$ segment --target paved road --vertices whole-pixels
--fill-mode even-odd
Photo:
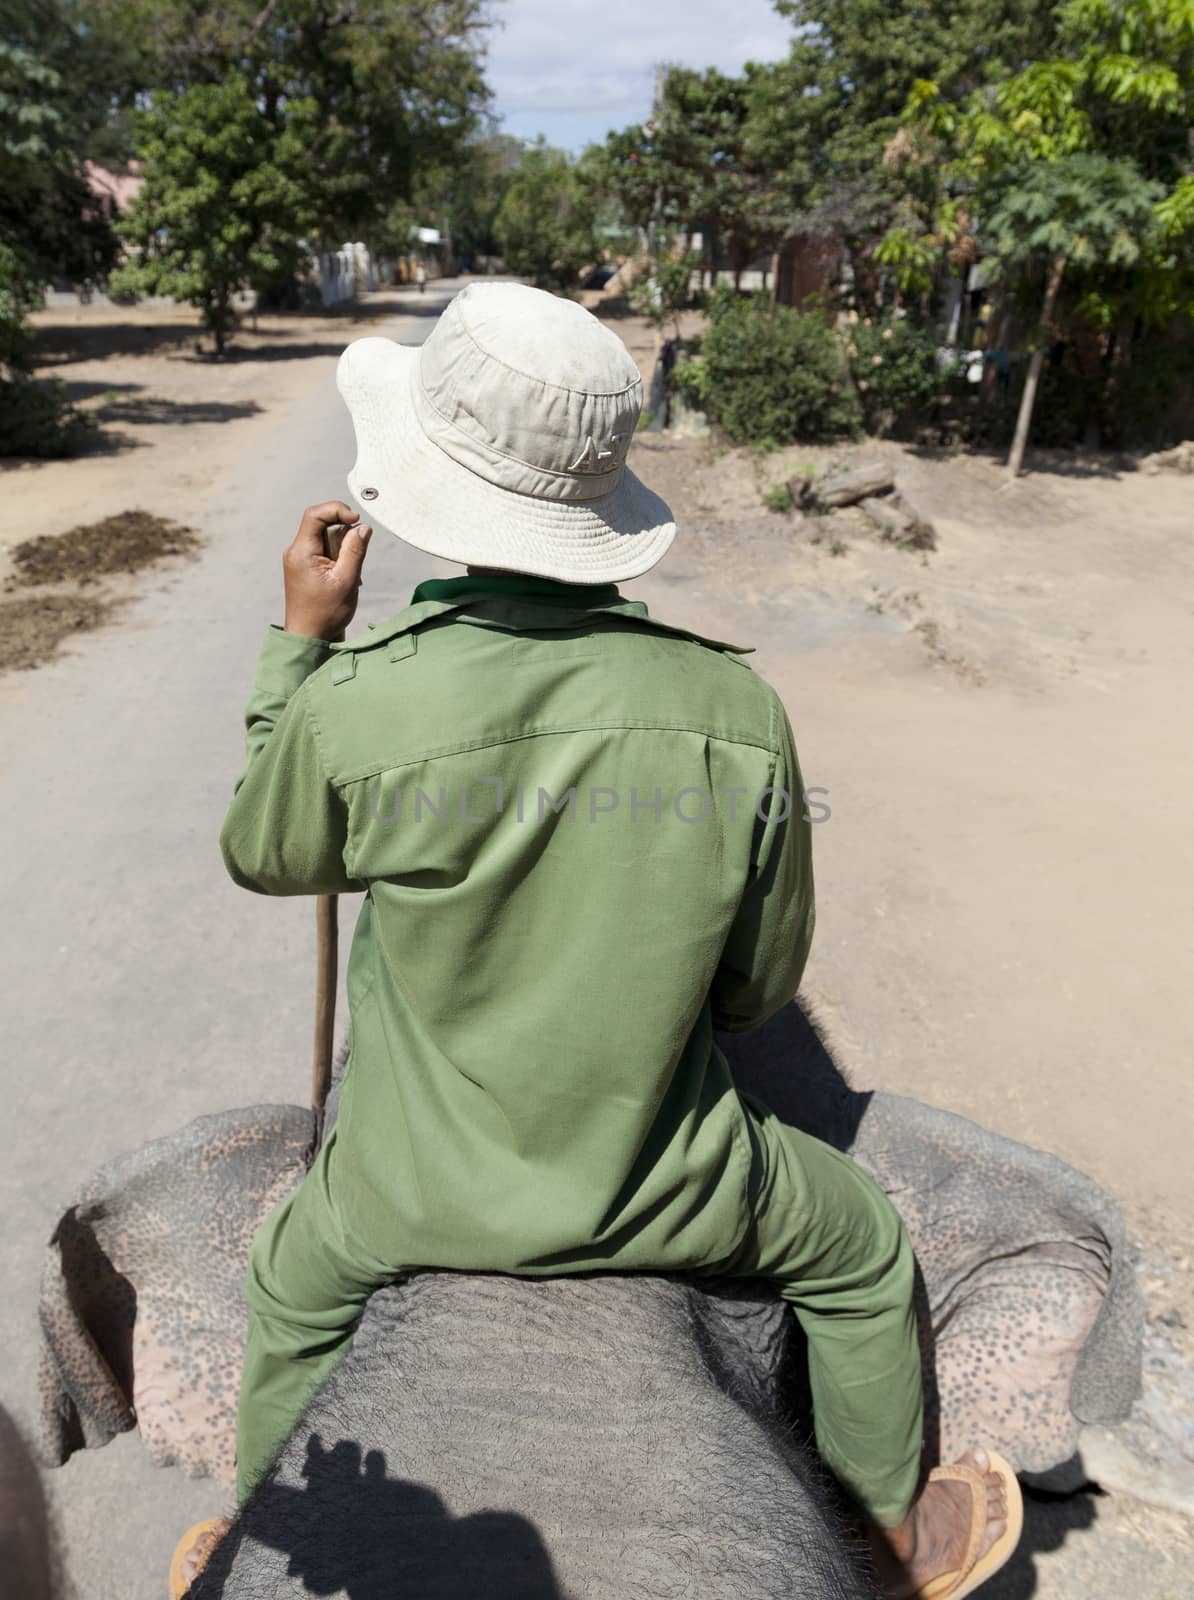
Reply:
[[[305,504],[343,494],[354,445],[330,360],[278,417],[252,431],[253,450],[203,503],[178,507],[179,518],[203,529],[209,540],[199,565],[147,581],[123,625],[90,636],[70,656],[37,672],[0,678],[0,748],[4,749],[0,956],[9,1019],[0,1064],[5,1110],[0,1185],[3,1202],[4,1293],[0,1295],[0,1399],[26,1421],[33,1403],[36,1293],[44,1244],[77,1183],[101,1162],[212,1110],[251,1102],[305,1099],[309,1086],[313,936],[312,901],[264,899],[239,891],[224,874],[215,841],[242,755],[241,716],[263,630],[281,617],[280,555]],[[214,1510],[211,1487],[150,1466],[133,1435],[48,1475],[73,1589],[90,1600],[161,1600],[172,1543],[191,1520]],[[447,568],[394,541],[372,548],[361,612],[378,619],[400,609],[417,579]],[[377,330],[405,342],[422,342],[431,318],[409,314]],[[418,308],[430,312],[449,297],[433,287]]]

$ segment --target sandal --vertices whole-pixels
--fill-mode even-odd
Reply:
[[[170,1600],[184,1600],[192,1584],[203,1570],[220,1541],[229,1530],[230,1524],[226,1518],[209,1518],[194,1525],[185,1533],[177,1545],[172,1557],[169,1574]],[[184,1577],[184,1561],[197,1546],[198,1550],[195,1571],[191,1578]]]
[[[1007,1525],[1003,1534],[980,1556],[987,1525],[987,1489],[982,1474],[959,1462],[933,1468],[928,1480],[966,1483],[971,1492],[971,1523],[964,1556],[959,1568],[938,1575],[919,1587],[900,1590],[897,1600],[964,1600],[999,1571],[1011,1557],[1019,1543],[1023,1526],[1023,1500],[1015,1473],[1007,1461],[991,1449],[983,1447],[990,1467],[1003,1481],[1007,1504]]]

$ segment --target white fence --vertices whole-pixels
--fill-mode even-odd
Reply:
[[[318,257],[322,304],[330,306],[352,299],[359,293],[371,291],[377,286],[373,257],[361,242],[345,244],[339,251],[322,254]]]

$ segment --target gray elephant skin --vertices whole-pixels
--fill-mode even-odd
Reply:
[[[812,1453],[794,1321],[762,1283],[611,1274],[528,1281],[490,1274],[419,1272],[373,1296],[348,1356],[328,1380],[192,1592],[193,1600],[318,1595],[358,1600],[630,1600],[638,1595],[736,1600],[850,1600],[873,1593],[864,1564]],[[848,1152],[876,1177],[902,1212],[917,1250],[929,1457],[949,1460],[974,1442],[995,1446],[1022,1472],[1044,1473],[1073,1457],[1080,1425],[1121,1421],[1139,1388],[1142,1313],[1116,1206],[1093,1182],[1055,1159],[912,1100],[850,1088],[805,1013],[794,1004],[753,1034],[722,1038],[739,1083],[790,1121]],[[41,1450],[52,1464],[136,1426],[153,1458],[231,1485],[236,1394],[246,1315],[240,1289],[249,1242],[260,1219],[302,1177],[314,1144],[313,1114],[293,1106],[257,1106],[205,1118],[102,1169],[63,1216],[52,1240],[42,1289]]]

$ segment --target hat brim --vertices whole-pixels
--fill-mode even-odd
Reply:
[[[594,500],[555,502],[495,485],[458,463],[424,433],[414,409],[410,386],[417,381],[419,350],[378,336],[357,340],[341,355],[336,382],[351,415],[358,455],[346,482],[368,521],[425,552],[457,563],[491,567],[576,583],[598,584],[622,581],[645,573],[663,556],[674,538],[675,524],[667,504],[626,467],[616,490]]]

